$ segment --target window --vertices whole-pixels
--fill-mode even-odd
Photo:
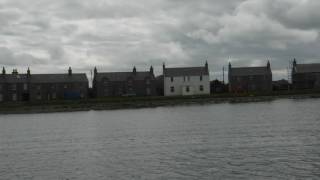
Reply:
[[[173,93],[175,91],[174,86],[171,86],[170,89],[171,92]]]
[[[146,79],[146,84],[149,85],[150,83],[150,79]]]
[[[109,83],[107,79],[104,79],[103,81],[103,85],[106,86],[108,86],[108,82]]]
[[[12,99],[13,101],[17,101],[17,94],[15,93],[13,94],[12,95]]]
[[[150,95],[151,94],[151,90],[152,89],[148,88],[146,90],[147,95]]]
[[[174,80],[174,77],[171,77],[171,82],[175,81]]]
[[[203,85],[200,85],[199,88],[200,91],[203,91],[204,89]]]
[[[39,91],[37,94],[37,100],[41,100],[41,93]]]
[[[108,87],[107,87],[103,89],[104,96],[108,96],[109,94]]]
[[[17,90],[17,85],[16,84],[12,84],[11,87],[12,90],[15,91]]]
[[[54,93],[56,92],[52,93],[52,99],[56,99],[56,93]]]
[[[254,76],[249,76],[250,81],[252,81],[254,78]]]
[[[122,88],[120,86],[118,89],[118,94],[121,95],[123,94]]]
[[[128,79],[127,84],[128,82],[128,87],[132,87],[133,85],[133,80],[132,79]]]
[[[184,75],[183,79],[184,83],[186,81],[186,77]]]
[[[186,86],[186,92],[190,92],[190,87],[188,86]]]
[[[26,83],[24,83],[23,88],[24,90],[28,90],[28,84]]]
[[[68,87],[68,85],[66,84],[64,84],[64,89],[67,89]]]
[[[200,81],[204,80],[203,79],[203,76],[201,74],[200,76]]]

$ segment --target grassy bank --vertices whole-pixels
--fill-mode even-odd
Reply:
[[[284,92],[262,93],[225,94],[220,94],[204,96],[187,96],[165,97],[160,96],[156,97],[117,97],[89,99],[85,100],[61,101],[31,102],[5,103],[0,105],[0,114],[29,113],[65,112],[96,110],[128,109],[167,106],[197,104],[224,103],[241,103],[250,102],[269,101],[281,98],[320,98],[320,91],[282,91]]]

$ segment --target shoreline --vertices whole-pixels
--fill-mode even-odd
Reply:
[[[66,112],[88,111],[92,110],[96,111],[105,110],[135,109],[147,108],[166,107],[172,106],[191,105],[199,104],[200,105],[209,104],[232,103],[239,103],[262,102],[273,101],[279,99],[307,99],[320,98],[320,93],[312,93],[308,94],[289,94],[267,95],[262,95],[230,96],[231,95],[226,96],[222,95],[216,96],[212,95],[208,96],[194,96],[172,97],[134,97],[126,98],[120,97],[116,98],[94,99],[71,101],[60,101],[36,103],[18,103],[0,104],[0,115],[11,114],[30,114],[43,113]]]

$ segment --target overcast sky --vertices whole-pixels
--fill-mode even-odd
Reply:
[[[231,61],[233,66],[250,66],[265,65],[269,58],[275,79],[287,78],[287,68],[290,60],[295,57],[300,62],[320,62],[320,45],[319,41],[320,21],[320,0],[0,0],[0,65],[6,67],[11,72],[13,68],[17,68],[21,74],[30,66],[32,73],[43,73],[66,72],[68,66],[72,66],[74,72],[88,72],[95,66],[101,71],[122,71],[131,70],[134,65],[140,70],[146,70],[153,64],[158,75],[162,70],[162,63],[165,62],[167,66],[196,66],[203,65],[208,60],[212,78],[221,79],[221,69]]]

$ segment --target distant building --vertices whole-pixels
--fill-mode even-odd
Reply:
[[[229,70],[228,74],[229,82],[229,91],[232,92],[268,92],[272,91],[272,74],[270,66],[270,62],[268,60],[267,66],[261,67],[239,67],[233,68],[229,62]]]
[[[297,64],[297,62],[295,58],[293,62],[292,75],[292,84],[294,89],[320,89],[320,63],[304,64]]]
[[[163,67],[164,90],[164,96],[168,96],[191,95],[209,95],[210,93],[210,79],[209,74],[208,63],[206,62],[205,66],[201,67],[190,67],[170,68],[166,68],[164,64]]]
[[[27,73],[28,74],[19,74],[15,68],[11,74],[6,74],[4,67],[2,73],[0,77],[0,102],[7,101],[41,101],[52,100],[75,99],[82,99],[87,98],[88,88],[88,80],[86,74],[73,74],[70,67],[67,74],[31,74],[29,67]]]
[[[93,90],[96,98],[97,97],[122,96],[153,96],[157,95],[156,90],[156,82],[154,74],[153,67],[151,66],[149,71],[138,72],[134,66],[133,70],[130,72],[105,72],[99,73],[95,67],[94,71]]]
[[[12,74],[6,74],[6,71],[4,67],[3,68],[2,73],[0,77],[0,102],[11,101],[15,102],[18,101],[28,101],[29,99],[29,89],[30,75],[24,74],[18,74],[17,68],[13,70]]]
[[[211,94],[224,93],[228,91],[227,88],[227,84],[226,86],[223,82],[216,79],[217,80],[214,80],[210,82],[210,86]]]
[[[29,76],[31,76],[30,85],[30,100],[34,101],[39,100],[53,100],[60,99],[67,100],[80,99],[84,99],[88,97],[88,81],[87,77],[85,73],[72,73],[72,69],[70,67],[67,74],[33,74]]]
[[[287,80],[283,79],[281,79],[283,80],[273,81],[273,90],[276,91],[283,91],[291,89],[291,85],[290,84]]]

